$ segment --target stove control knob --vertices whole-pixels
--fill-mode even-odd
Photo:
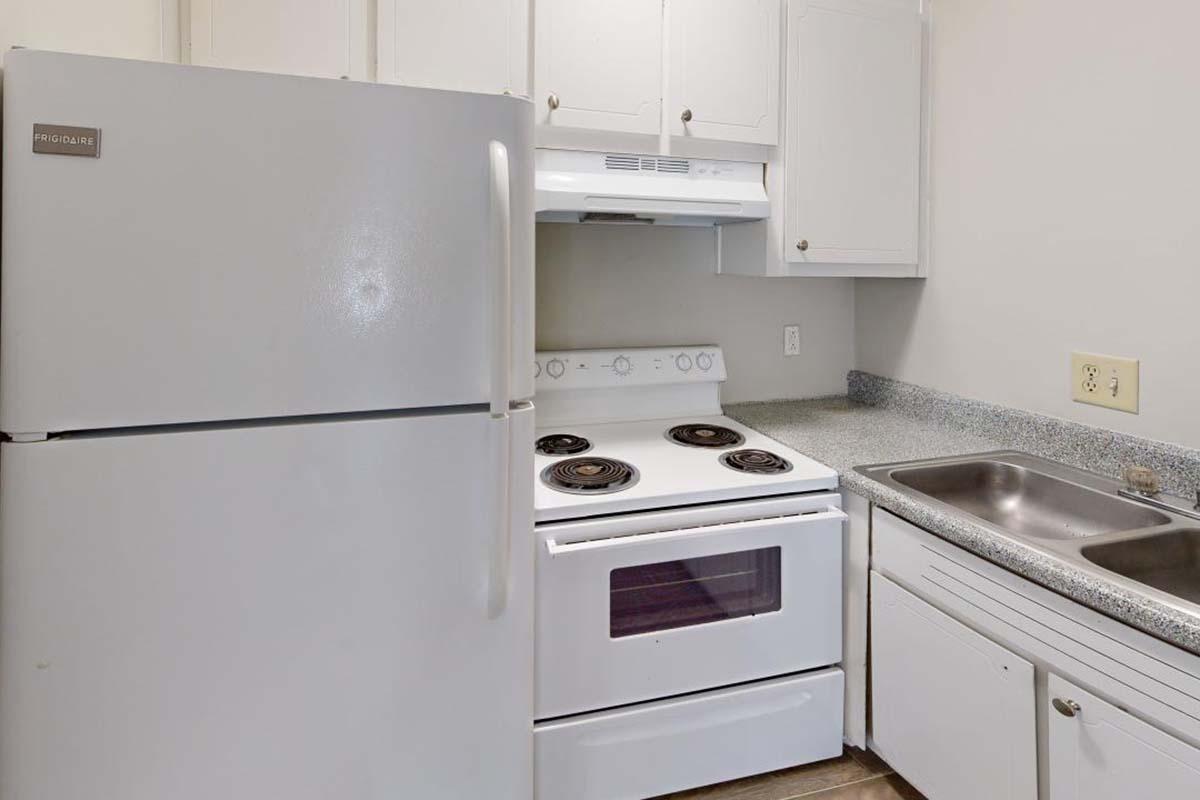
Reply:
[[[628,376],[632,370],[632,364],[629,358],[623,355],[619,355],[613,360],[612,365],[613,372],[619,376]]]
[[[540,377],[542,373],[542,367],[541,362],[535,361],[534,366],[535,367],[534,374],[535,379]]]
[[[546,373],[552,378],[557,379],[562,377],[565,372],[565,363],[561,360],[556,358],[550,360],[546,365]]]
[[[675,362],[677,368],[681,371],[685,372],[690,371],[693,365],[693,361],[691,357],[684,352],[676,357]]]
[[[702,352],[696,357],[696,365],[703,371],[708,371],[713,365],[712,355]]]

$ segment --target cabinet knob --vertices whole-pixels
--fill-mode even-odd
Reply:
[[[1067,699],[1053,698],[1052,704],[1056,711],[1067,717],[1075,717],[1081,710],[1081,706],[1073,700]]]
[[[556,94],[552,93],[548,97],[547,103],[551,111],[558,110],[560,103],[559,98]]]
[[[809,243],[807,239],[803,239],[797,242],[796,247],[799,251],[803,252],[807,251],[809,247]]]
[[[690,122],[693,118],[693,114],[690,108],[686,108],[681,112],[681,117],[682,122],[686,123]]]

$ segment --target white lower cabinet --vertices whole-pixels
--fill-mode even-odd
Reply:
[[[1048,678],[1049,710],[1049,800],[1127,800],[1132,797],[1159,800],[1200,797],[1200,751],[1051,673]]]
[[[1175,800],[1200,796],[1200,657],[1135,630],[971,554],[876,506],[872,510],[870,596],[873,743],[877,751],[931,800],[1032,799],[1037,796],[1036,773],[1040,772],[1042,800]],[[919,587],[920,597],[901,587]]]
[[[1036,710],[1033,665],[977,633],[875,572],[871,573],[871,648],[873,738],[877,751],[900,773],[931,800],[1037,800]]]

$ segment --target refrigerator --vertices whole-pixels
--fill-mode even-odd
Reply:
[[[528,798],[532,795],[532,611],[533,299],[532,110],[522,99],[21,50],[5,57],[0,302],[0,559],[0,800]]]

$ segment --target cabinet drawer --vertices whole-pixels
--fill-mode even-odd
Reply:
[[[838,668],[824,670],[535,725],[535,779],[537,800],[633,800],[838,756],[842,750],[843,672]]]

